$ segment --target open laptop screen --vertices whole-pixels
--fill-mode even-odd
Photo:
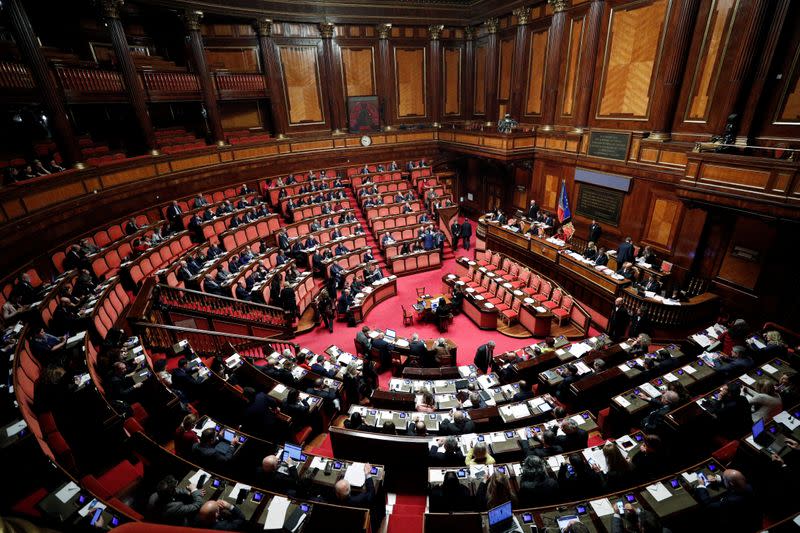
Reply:
[[[511,502],[507,502],[488,511],[489,528],[493,528],[507,521],[510,521],[512,517],[512,506]]]
[[[396,337],[396,333],[394,330],[390,329],[387,328],[385,331],[385,336],[388,337],[394,338]]]
[[[298,446],[290,443],[286,443],[284,447],[284,452],[292,459],[296,461],[302,461],[302,449]]]

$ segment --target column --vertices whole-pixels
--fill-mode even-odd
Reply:
[[[473,26],[466,26],[464,29],[465,49],[464,60],[464,86],[462,94],[464,99],[463,116],[464,120],[471,120],[473,115],[474,109],[474,39],[475,31]]]
[[[601,24],[604,10],[604,0],[592,0],[586,19],[586,27],[584,47],[579,64],[578,83],[576,98],[573,131],[577,133],[582,133],[584,128],[588,125],[588,118],[594,81],[594,77]]]
[[[657,78],[657,84],[651,118],[652,131],[648,139],[663,141],[669,140],[671,128],[678,99],[680,95],[680,87],[684,72],[700,2],[696,0],[684,0],[677,3],[676,23],[672,32],[672,44],[663,60],[661,73]]]
[[[485,101],[486,111],[486,126],[492,126],[497,122],[498,114],[498,100],[497,95],[498,73],[498,41],[497,37],[498,23],[498,18],[491,18],[484,23],[488,30],[486,69],[485,75],[486,79],[486,97]]]
[[[530,37],[530,31],[529,26],[531,9],[528,7],[521,7],[514,10],[513,14],[517,19],[517,28],[515,40],[514,63],[512,70],[511,101],[510,100],[509,112],[513,118],[519,120],[522,114],[525,97],[526,76],[529,59],[530,45],[529,41]]]
[[[67,165],[83,168],[81,152],[73,129],[67,115],[64,102],[42,52],[29,19],[22,4],[22,0],[5,0],[5,7],[17,38],[17,45],[27,65],[31,69],[32,75],[40,92],[42,103],[62,158]]]
[[[442,99],[443,95],[442,78],[442,56],[440,36],[444,26],[440,24],[438,25],[431,25],[428,27],[429,35],[430,59],[430,82],[428,86],[431,91],[431,116],[434,127],[440,127]]]
[[[542,126],[537,129],[541,131],[552,131],[556,112],[560,69],[561,49],[567,16],[568,0],[548,0],[554,11],[549,32],[545,72],[545,86],[543,98]]]
[[[393,69],[391,58],[389,42],[388,40],[392,25],[388,23],[377,25],[378,39],[379,37],[378,50],[378,67],[380,75],[379,80],[383,93],[381,100],[382,108],[381,116],[386,131],[390,131],[393,114],[393,78],[391,74]]]
[[[121,74],[127,90],[128,98],[132,107],[145,143],[152,155],[158,155],[156,138],[147,106],[144,89],[142,86],[132,58],[123,26],[121,22],[119,12],[124,0],[103,0],[101,6],[103,10],[104,20],[108,28]]]
[[[277,139],[284,139],[288,130],[288,120],[283,89],[281,79],[281,73],[278,56],[272,38],[272,19],[260,19],[255,22],[255,28],[258,36],[259,48],[263,72],[270,95],[270,108]]]
[[[333,40],[335,25],[329,22],[324,22],[319,24],[320,33],[322,38],[325,76],[328,90],[328,105],[331,127],[334,134],[343,134],[347,129],[347,123],[344,96],[344,91],[342,82],[340,54],[338,47]]]
[[[749,139],[755,117],[758,111],[762,94],[782,31],[787,19],[787,15],[791,0],[779,0],[774,3],[772,21],[766,35],[766,41],[764,45],[764,49],[753,79],[750,84],[746,101],[740,122],[739,136],[745,144]]]
[[[188,34],[188,42],[191,52],[193,65],[200,84],[206,111],[206,117],[213,141],[220,146],[225,144],[223,131],[217,101],[215,87],[208,70],[202,37],[200,30],[200,21],[203,15],[201,11],[189,10],[185,12],[184,18]]]

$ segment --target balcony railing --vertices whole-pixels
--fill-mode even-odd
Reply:
[[[67,100],[120,99],[125,99],[125,89],[120,74],[114,71],[62,66],[57,66],[55,70],[57,78],[62,87]]]
[[[196,75],[192,73],[184,72],[152,71],[142,71],[141,76],[142,82],[151,101],[166,100],[198,100],[201,96],[201,90],[199,81]]]
[[[14,91],[27,91],[35,89],[35,84],[30,71],[28,67],[23,64],[4,61],[0,61],[0,89]]]
[[[266,84],[263,74],[259,73],[245,73],[215,72],[214,76],[218,93],[221,99],[247,98],[262,98],[266,96]]]

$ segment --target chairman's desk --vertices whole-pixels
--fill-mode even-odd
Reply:
[[[334,424],[329,429],[334,456],[359,461],[373,461],[383,464],[395,483],[417,490],[427,482],[427,469],[430,464],[430,449],[437,435],[415,436],[380,433],[382,418],[375,409],[359,406],[351,406],[351,411],[358,410],[369,425],[372,420],[375,430],[352,430]],[[500,460],[521,460],[521,437],[518,430],[496,425],[492,427],[486,420],[487,412],[497,408],[467,410],[468,417],[473,420],[481,433],[456,436],[463,446],[469,445],[480,436],[491,441],[489,445],[490,453]],[[400,417],[400,412],[391,412],[387,420],[392,420],[400,433],[405,431],[404,423],[416,416],[430,419],[430,415],[423,413],[405,413],[405,417]],[[594,417],[588,410],[572,415],[581,419],[579,427],[591,433],[599,429]],[[525,430],[525,436],[541,433],[547,429],[543,422],[527,426],[516,425]],[[434,413],[437,426],[450,413]],[[490,435],[498,432],[505,436],[494,439]],[[427,425],[434,425],[426,420]],[[528,424],[535,422],[529,419]]]
[[[390,353],[394,354],[400,358],[403,367],[408,365],[413,366],[421,366],[421,361],[417,361],[411,356],[410,345],[410,339],[403,337],[388,337],[384,335],[384,340],[390,344]],[[449,353],[455,361],[457,357],[457,346],[452,339],[446,338],[445,342]],[[428,351],[433,352],[434,350],[436,339],[422,339]],[[372,329],[366,333],[371,340],[377,338],[379,334],[386,332],[379,329]]]
[[[356,323],[363,322],[371,310],[377,305],[387,299],[397,294],[397,279],[395,275],[390,275],[374,282],[357,293],[349,309],[353,316]]]
[[[688,327],[708,319],[710,313],[715,309],[717,296],[709,293],[699,295],[679,304],[672,302],[666,303],[663,299],[641,296],[631,288],[630,281],[619,279],[582,261],[562,242],[552,238],[546,239],[517,232],[491,221],[485,221],[483,217],[479,221],[479,228],[484,227],[487,237],[487,248],[498,251],[531,265],[536,269],[542,269],[542,274],[552,278],[575,296],[602,312],[609,311],[616,297],[624,297],[626,307],[635,308],[646,303],[655,327],[667,329],[679,327]],[[647,272],[663,276],[663,274],[648,270]]]
[[[578,520],[591,532],[611,532],[614,513],[617,502],[630,503],[634,509],[649,510],[674,531],[688,531],[696,529],[699,523],[704,523],[703,506],[693,494],[698,484],[698,473],[702,472],[706,477],[723,472],[725,468],[712,457],[688,468],[658,479],[635,486],[629,490],[607,494],[596,498],[544,507],[514,510],[514,514],[522,532],[529,533],[540,531],[559,531],[559,518],[563,523]],[[428,531],[456,529],[463,533],[484,533],[489,531],[487,513],[426,513],[424,528]],[[712,484],[707,488],[711,497],[718,498],[726,493],[722,484]]]

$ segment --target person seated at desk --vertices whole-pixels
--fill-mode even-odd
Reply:
[[[295,264],[292,264],[287,270],[285,274],[285,281],[288,283],[294,283],[300,278],[300,273]]]
[[[646,281],[641,285],[642,289],[649,292],[653,292],[657,294],[661,291],[662,287],[661,283],[653,275],[649,275]]]
[[[604,444],[602,448],[602,452],[606,462],[607,468],[607,472],[603,473],[598,465],[594,464],[591,466],[600,476],[604,492],[611,492],[625,489],[634,484],[633,473],[633,468],[631,464],[622,453],[619,446],[613,442],[609,441]]]
[[[217,432],[214,428],[206,428],[201,434],[199,442],[194,444],[192,448],[192,460],[198,464],[205,465],[210,468],[217,468],[231,461],[234,455],[235,448],[236,444],[231,444],[220,438]]]
[[[519,383],[519,391],[513,396],[512,401],[515,402],[519,402],[527,400],[536,396],[532,389],[527,383],[526,381],[522,380]]]
[[[350,252],[350,250],[344,243],[340,243],[336,245],[335,252],[334,251],[335,256],[339,256],[344,255]]]
[[[415,406],[415,410],[418,412],[428,413],[432,413],[436,411],[436,401],[434,396],[430,390],[425,389],[422,391],[421,400]]]
[[[276,257],[276,266],[280,266],[288,262],[289,258],[285,255],[284,249],[280,249]]]
[[[291,458],[286,463],[276,455],[266,455],[262,460],[261,467],[256,471],[256,476],[259,481],[258,486],[277,493],[297,497],[300,490],[301,482],[299,475],[297,466]]]
[[[547,473],[545,461],[541,458],[533,455],[528,455],[522,463],[522,469],[520,477],[518,481],[519,485],[518,497],[519,503],[522,507],[528,507],[546,505],[555,502],[559,496],[559,487],[558,482]]]
[[[241,427],[243,431],[261,438],[274,438],[278,432],[279,426],[279,422],[277,417],[278,407],[277,401],[262,391],[257,391],[251,387],[244,387],[243,394],[248,403],[243,414]]]
[[[646,246],[640,250],[639,254],[636,257],[636,261],[641,263],[645,263],[652,266],[656,264],[657,259],[655,254],[652,250],[650,246]]]
[[[663,527],[655,514],[642,508],[636,509],[629,503],[625,503],[624,508],[624,515],[620,514],[618,509],[614,507],[614,513],[611,518],[611,533],[671,533],[671,530]]]
[[[414,420],[408,422],[406,431],[406,435],[411,436],[427,436],[427,428],[424,421],[415,416]]]
[[[348,419],[344,420],[343,424],[346,429],[367,431],[371,428],[364,423],[361,413],[357,411],[353,411],[350,415]]]
[[[364,279],[366,283],[373,283],[383,278],[383,275],[380,268],[374,267],[368,263],[364,270]]]
[[[732,348],[729,356],[724,355],[718,359],[720,363],[717,367],[717,371],[721,373],[728,378],[732,378],[739,375],[744,372],[753,367],[755,363],[748,353],[745,345],[737,345]]]
[[[481,482],[476,491],[476,505],[479,509],[488,510],[510,501],[513,507],[517,507],[518,504],[516,492],[511,485],[508,474],[495,470],[488,479]]]
[[[570,452],[583,449],[588,447],[588,433],[579,427],[575,420],[571,418],[564,418],[559,425],[564,435],[557,436],[557,444],[566,452]]]
[[[289,391],[286,398],[281,402],[281,411],[292,417],[294,421],[302,421],[308,417],[310,411],[310,407],[305,399],[301,400],[299,390],[291,388]]]
[[[488,465],[495,464],[495,460],[488,452],[487,443],[478,441],[469,451],[465,459],[465,465],[467,466],[484,464]]]
[[[601,247],[598,251],[596,256],[594,260],[594,266],[607,266],[609,261],[607,253],[605,248]]]
[[[653,479],[661,475],[669,469],[669,465],[666,448],[661,437],[650,433],[646,433],[638,452],[632,457],[631,462],[634,469],[634,474],[636,478],[642,481]]]
[[[242,531],[247,522],[246,518],[242,511],[235,505],[225,500],[220,499],[218,500],[210,500],[203,504],[194,523],[194,527],[209,529],[229,531]]]
[[[650,352],[650,346],[651,340],[650,336],[645,333],[640,333],[635,339],[631,338],[627,339],[627,344],[630,346],[629,353],[631,357],[639,357]]]
[[[680,398],[676,392],[672,391],[666,391],[660,396],[654,399],[652,399],[640,391],[637,396],[642,400],[649,403],[653,408],[642,420],[641,426],[643,431],[660,435],[666,432],[666,426],[665,417],[673,408],[679,404]]]
[[[592,469],[584,457],[581,453],[573,453],[568,456],[567,461],[561,464],[558,473],[558,483],[565,497],[572,500],[580,499],[589,495],[599,492],[601,485],[601,479],[597,472]]]
[[[173,388],[181,392],[186,399],[190,401],[194,398],[199,383],[193,374],[199,371],[199,367],[195,367],[189,371],[188,366],[188,361],[185,357],[181,357],[178,361],[177,366],[171,373]]]
[[[384,248],[396,242],[393,238],[390,233],[386,232],[381,239],[381,244]]]
[[[636,281],[636,275],[637,271],[630,262],[626,262],[615,272],[622,276],[626,279]]]
[[[776,391],[773,382],[762,378],[757,381],[755,385],[755,394],[748,395],[747,399],[752,409],[752,420],[753,424],[762,418],[766,424],[773,419],[772,418],[783,410],[783,403],[781,398]]]
[[[113,364],[111,376],[107,379],[106,391],[109,399],[121,401],[125,403],[129,406],[136,402],[138,397],[138,392],[142,386],[142,382],[136,383],[128,374],[128,369],[125,363],[119,361]]]
[[[750,404],[747,398],[741,394],[741,385],[739,381],[734,381],[721,387],[716,399],[712,397],[704,400],[703,407],[715,418],[719,431],[728,438],[736,439],[750,431],[753,423]]]
[[[60,357],[61,351],[66,345],[68,338],[66,334],[62,337],[57,337],[46,332],[44,327],[39,327],[36,334],[30,341],[30,347],[31,351],[38,361],[44,364],[48,364]]]
[[[596,247],[595,243],[590,241],[587,245],[587,247],[583,254],[583,257],[590,260],[595,260],[598,255],[598,251]]]
[[[318,378],[314,380],[313,386],[307,388],[305,392],[310,395],[317,396],[323,399],[323,406],[326,410],[326,412],[333,412],[334,408],[338,410],[341,406],[335,390],[327,388],[322,378]]]
[[[541,446],[531,448],[531,446],[528,440],[522,440],[521,443],[522,448],[526,455],[534,455],[542,458],[563,453],[563,449],[559,444],[557,436],[555,431],[549,429],[539,434],[534,434],[533,440],[541,444]]]
[[[456,409],[452,416],[452,421],[447,420],[443,421],[440,425],[439,433],[442,435],[456,435],[474,433],[475,431],[475,423],[467,417],[464,411]]]
[[[197,423],[198,419],[197,415],[190,413],[184,417],[179,427],[176,429],[174,437],[174,446],[176,454],[183,457],[188,457],[191,453],[194,444],[199,442],[199,437],[193,429]]]
[[[473,511],[475,507],[474,499],[467,486],[463,485],[459,480],[455,471],[449,471],[444,474],[444,479],[441,485],[432,489],[429,498],[429,511],[433,513],[445,513]]]
[[[557,369],[557,372],[562,375],[562,380],[558,385],[555,392],[555,396],[562,402],[570,398],[570,385],[580,379],[581,377],[578,372],[578,368],[572,363],[568,363],[563,368],[563,370]]]
[[[173,475],[168,475],[161,480],[156,487],[156,491],[149,497],[147,505],[146,519],[155,523],[178,526],[188,526],[203,504],[203,492],[190,482],[185,488],[178,486],[178,481]]]
[[[694,494],[703,506],[710,512],[709,523],[713,523],[716,530],[728,532],[744,532],[757,531],[761,529],[761,512],[759,502],[755,496],[752,488],[740,471],[733,469],[727,469],[720,475],[707,476],[708,483],[699,478]],[[725,493],[719,498],[713,498],[708,491],[707,484],[724,485]]]

